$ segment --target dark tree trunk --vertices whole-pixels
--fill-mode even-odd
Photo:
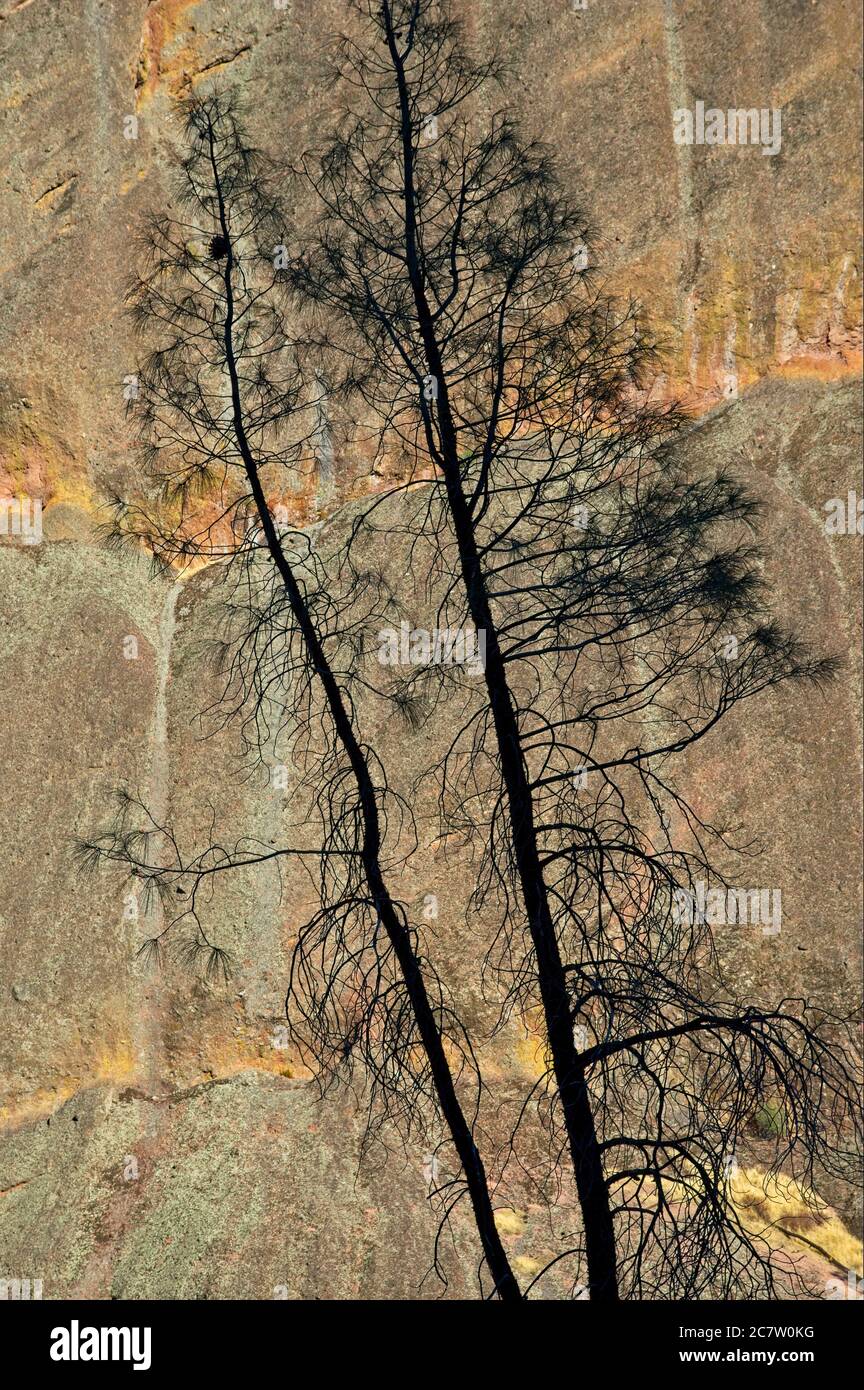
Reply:
[[[437,380],[441,462],[470,614],[477,630],[486,632],[485,676],[507,796],[515,857],[531,935],[536,953],[539,984],[555,1078],[562,1107],[584,1224],[590,1298],[600,1301],[618,1301],[617,1264],[613,1221],[586,1081],[574,1041],[565,976],[539,856],[531,792],[521,750],[519,731],[478,552],[470,510],[462,488],[455,428],[450,410],[446,377],[419,266],[412,126],[407,82],[387,0],[383,0],[382,10],[400,101],[406,258],[428,372]]]
[[[224,345],[230,380],[234,434],[269,552],[283,582],[291,609],[304,640],[313,667],[321,683],[337,736],[349,760],[359,793],[363,823],[362,861],[371,898],[400,965],[444,1117],[465,1176],[477,1228],[498,1296],[505,1301],[521,1301],[521,1292],[502,1245],[495,1221],[485,1169],[455,1090],[453,1078],[418,961],[408,933],[387,890],[380,867],[381,836],[376,792],[366,758],[358,741],[340,689],[325,654],[292,569],[285,556],[261,485],[257,465],[245,432],[233,336],[233,254],[215,155],[212,160],[223,238],[228,249],[224,271],[226,310]]]

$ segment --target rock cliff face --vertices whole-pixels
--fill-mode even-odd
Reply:
[[[590,254],[617,289],[637,296],[668,349],[660,389],[684,393],[700,410],[737,396],[768,374],[803,381],[844,379],[861,371],[861,288],[857,222],[860,188],[854,55],[860,46],[857,14],[845,0],[793,0],[780,6],[731,0],[720,9],[673,0],[591,0],[583,9],[566,0],[528,8],[519,0],[461,0],[459,8],[472,39],[499,47],[510,64],[509,101],[526,126],[550,145],[597,231]],[[2,0],[0,118],[9,163],[0,196],[6,239],[2,263],[7,351],[0,401],[0,485],[52,501],[95,502],[127,461],[117,411],[134,356],[120,309],[133,251],[136,216],[165,200],[172,98],[214,80],[242,85],[259,143],[290,155],[310,146],[331,114],[332,93],[317,77],[328,40],[352,21],[341,0],[293,0],[278,9],[270,0],[233,5],[212,0],[79,0],[59,7],[40,0],[14,5]],[[673,112],[699,103],[719,109],[781,111],[780,149],[767,156],[760,145],[675,144]],[[351,477],[343,459],[341,485]]]
[[[0,125],[8,163],[0,192],[3,364],[0,386],[0,497],[44,500],[44,540],[37,546],[0,534],[5,790],[0,874],[0,1277],[43,1278],[46,1296],[410,1297],[429,1258],[435,1221],[425,1201],[424,1153],[357,1166],[361,1131],[346,1096],[318,1107],[299,1062],[279,1045],[288,943],[306,904],[306,883],[235,882],[218,908],[239,966],[228,988],[142,970],[133,955],[140,934],[134,908],[109,880],[81,881],[71,864],[70,840],[103,822],[111,788],[132,785],[194,835],[212,801],[228,828],[275,837],[289,808],[280,792],[238,779],[231,731],[203,741],[193,719],[214,693],[201,653],[215,578],[207,571],[177,585],[151,580],[144,563],[104,552],[92,537],[95,507],[131,468],[122,416],[122,384],[135,359],[120,309],[139,213],[166,198],[172,97],[215,76],[243,82],[258,141],[293,152],[309,143],[328,114],[329,93],[315,82],[316,56],[344,19],[341,0],[245,3],[1,0]],[[682,447],[707,463],[726,462],[768,502],[766,544],[781,613],[826,649],[849,655],[841,679],[825,698],[789,694],[744,711],[691,767],[701,806],[744,823],[764,843],[758,881],[783,886],[783,929],[776,937],[727,929],[726,960],[754,992],[844,997],[858,974],[860,535],[825,529],[829,500],[859,495],[860,262],[856,259],[858,198],[852,58],[860,42],[853,8],[842,0],[712,8],[676,0],[590,0],[587,7],[464,0],[464,21],[479,41],[500,41],[512,64],[511,104],[552,147],[597,228],[596,252],[613,287],[636,294],[666,344],[658,390],[685,393],[696,414]],[[470,1022],[484,1021],[463,924],[471,865],[429,854],[404,885],[408,899],[436,891],[441,905],[435,948]],[[702,100],[707,106],[782,109],[781,150],[675,145],[672,112]],[[486,1051],[486,1067],[506,1092],[532,1073],[536,1043],[515,1025]],[[526,1272],[544,1255],[542,1222],[525,1198],[506,1239]],[[471,1292],[473,1241],[458,1227],[450,1291]],[[423,753],[425,732],[397,734],[406,786]],[[338,456],[333,463],[336,501],[367,487]],[[297,497],[301,517],[316,501]]]

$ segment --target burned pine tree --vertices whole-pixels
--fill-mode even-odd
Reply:
[[[138,495],[116,500],[108,539],[145,546],[159,565],[177,572],[202,563],[219,563],[226,624],[216,653],[225,678],[216,723],[239,725],[247,764],[253,768],[276,756],[299,772],[292,817],[299,844],[274,846],[245,836],[224,844],[213,829],[207,845],[189,852],[136,795],[122,794],[116,824],[79,848],[85,866],[118,865],[162,910],[161,928],[143,948],[151,955],[173,950],[217,975],[228,966],[206,914],[214,881],[236,869],[290,864],[312,876],[321,907],[298,930],[285,1009],[290,1033],[323,1089],[358,1074],[368,1094],[368,1123],[376,1131],[388,1120],[405,1136],[424,1131],[430,1112],[442,1120],[459,1161],[456,1176],[439,1184],[445,1223],[454,1206],[468,1195],[491,1284],[486,1293],[511,1302],[522,1297],[496,1229],[490,1186],[474,1136],[480,1080],[473,1050],[405,907],[389,886],[400,860],[399,832],[411,823],[410,810],[389,787],[383,764],[358,731],[352,687],[357,625],[365,628],[379,601],[374,579],[353,590],[350,611],[332,594],[306,534],[290,524],[280,499],[313,456],[315,390],[304,379],[290,346],[278,283],[285,228],[268,162],[248,144],[233,99],[217,94],[190,101],[185,112],[185,150],[172,213],[150,219],[143,236],[144,269],[130,292],[130,309],[147,347],[130,408],[143,443],[143,483]]]
[[[763,1296],[777,1287],[769,1241],[747,1229],[729,1196],[727,1169],[756,1108],[770,1102],[784,1114],[773,1165],[811,1188],[823,1168],[848,1173],[847,1133],[855,1118],[853,1065],[845,1048],[846,1022],[793,998],[766,1010],[741,997],[720,971],[708,914],[687,910],[701,881],[724,883],[722,860],[736,849],[726,829],[705,823],[676,779],[675,765],[741,704],[787,681],[821,685],[834,671],[770,616],[754,533],[758,505],[731,476],[685,465],[673,447],[685,418],[674,406],[651,403],[652,352],[635,307],[614,303],[591,273],[586,222],[561,187],[548,151],[521,135],[502,109],[496,61],[469,56],[458,27],[435,0],[362,0],[352,7],[358,26],[337,45],[345,108],[332,136],[296,170],[301,197],[314,196],[311,228],[294,247],[283,277],[304,320],[302,350],[327,367],[363,431],[405,466],[403,526],[411,547],[433,546],[441,620],[485,636],[485,675],[471,687],[430,668],[399,681],[400,698],[443,708],[458,728],[440,771],[443,815],[485,845],[472,922],[491,922],[487,979],[498,992],[503,1015],[541,1009],[549,1065],[538,1092],[554,1160],[572,1168],[582,1227],[570,1250],[579,1278],[595,1300]],[[370,504],[355,541],[384,515],[395,526],[392,497]]]

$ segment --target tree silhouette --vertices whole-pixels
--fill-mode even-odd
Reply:
[[[160,929],[143,949],[158,956],[168,946],[212,975],[227,971],[227,957],[207,926],[207,909],[220,876],[249,866],[290,862],[308,869],[321,906],[298,931],[286,1004],[289,1030],[324,1089],[360,1069],[369,1087],[369,1131],[390,1120],[406,1135],[423,1126],[430,1110],[444,1118],[462,1173],[437,1185],[445,1221],[467,1192],[496,1297],[513,1302],[521,1297],[496,1227],[490,1188],[474,1135],[481,1081],[471,1044],[420,941],[418,927],[387,884],[400,865],[399,837],[411,831],[411,810],[389,789],[384,766],[357,730],[352,671],[356,624],[366,627],[381,601],[372,576],[351,595],[354,617],[333,596],[305,534],[288,523],[281,498],[313,452],[315,425],[309,423],[311,391],[289,346],[276,268],[285,231],[270,165],[246,140],[234,99],[217,94],[190,101],[185,110],[185,149],[172,214],[150,218],[143,235],[144,270],[129,293],[130,309],[148,347],[129,406],[143,441],[141,495],[116,500],[107,536],[120,543],[145,544],[159,566],[181,570],[205,562],[221,562],[224,626],[216,655],[225,680],[215,722],[238,722],[248,766],[262,768],[269,754],[292,764],[298,777],[292,818],[299,844],[274,847],[246,836],[226,845],[216,836],[215,813],[206,847],[187,853],[170,825],[160,823],[139,797],[123,792],[114,826],[79,847],[84,865],[119,865],[163,912]]]
[[[746,1228],[729,1197],[728,1166],[760,1107],[774,1105],[783,1116],[772,1165],[812,1188],[822,1167],[848,1174],[847,1131],[855,1119],[853,1065],[844,1046],[846,1023],[800,999],[765,1008],[742,998],[721,972],[699,884],[732,891],[725,859],[743,850],[726,827],[707,824],[675,780],[675,766],[741,703],[789,680],[821,685],[834,672],[832,660],[814,657],[769,611],[754,530],[758,503],[727,473],[687,467],[673,447],[685,417],[650,396],[652,353],[636,305],[619,305],[598,285],[588,260],[588,227],[557,180],[549,152],[521,135],[497,103],[499,67],[494,57],[472,58],[456,24],[435,0],[361,0],[353,7],[361,30],[339,41],[336,66],[345,96],[343,113],[327,142],[298,169],[297,205],[313,194],[309,228],[294,248],[283,276],[302,321],[300,352],[327,368],[330,397],[348,402],[362,437],[402,469],[402,527],[414,553],[432,545],[440,620],[449,627],[469,624],[486,637],[483,681],[456,681],[444,667],[410,671],[387,689],[431,713],[442,700],[457,730],[439,770],[444,821],[470,831],[486,848],[473,906],[498,922],[487,954],[487,981],[500,989],[503,1017],[541,1007],[549,1067],[537,1091],[555,1164],[563,1154],[572,1167],[583,1227],[570,1249],[594,1299],[765,1296],[777,1287],[769,1242]],[[400,523],[391,499],[369,505],[341,559],[347,575],[381,514],[390,535]]]

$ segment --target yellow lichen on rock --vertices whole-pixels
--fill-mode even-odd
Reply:
[[[140,45],[135,70],[136,110],[140,110],[153,96],[163,79],[174,89],[184,84],[185,73],[194,56],[194,49],[188,44],[169,54],[169,49],[180,32],[186,12],[199,4],[201,0],[151,0],[143,21]]]
[[[828,1205],[785,1174],[767,1174],[757,1167],[739,1167],[730,1172],[729,1195],[745,1229],[787,1249],[815,1249],[844,1270],[853,1270],[860,1274],[864,1268],[864,1248],[860,1239],[851,1233]]]
[[[497,1228],[502,1235],[518,1236],[523,1233],[527,1222],[527,1217],[525,1213],[512,1208],[498,1208],[495,1213],[495,1220]]]

